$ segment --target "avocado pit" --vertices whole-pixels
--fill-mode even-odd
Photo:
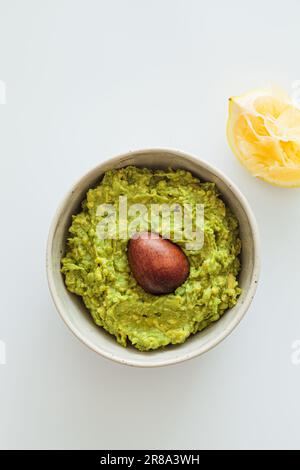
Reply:
[[[151,232],[143,232],[135,234],[129,241],[127,254],[129,263],[133,276],[141,287],[147,292],[156,295],[168,294],[173,292],[187,280],[190,268],[188,258],[180,247],[171,241],[163,238],[158,234]]]

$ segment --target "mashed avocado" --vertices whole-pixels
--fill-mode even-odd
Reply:
[[[62,261],[62,270],[68,290],[82,297],[96,324],[104,328],[124,347],[129,342],[138,349],[144,351],[154,349],[171,344],[182,343],[192,334],[204,329],[211,323],[218,320],[227,309],[235,305],[241,291],[238,285],[237,277],[240,265],[238,256],[241,246],[237,219],[223,202],[214,183],[201,182],[190,173],[183,170],[153,170],[127,167],[122,169],[109,171],[97,187],[88,191],[86,199],[82,202],[82,211],[73,217],[65,255]],[[100,217],[97,211],[99,204],[112,204],[118,210],[119,196],[127,196],[128,204],[140,203],[147,206],[154,203],[161,204],[165,203],[190,204],[200,203],[204,205],[204,244],[202,248],[191,251],[187,250],[184,238],[175,241],[187,255],[190,265],[189,277],[174,293],[158,296],[147,293],[137,283],[130,271],[127,256],[128,239],[99,239],[97,232]],[[172,241],[175,232],[171,230],[170,238]]]

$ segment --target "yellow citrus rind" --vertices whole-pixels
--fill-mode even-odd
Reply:
[[[265,90],[255,90],[240,96],[229,98],[229,112],[227,126],[227,136],[228,142],[233,152],[239,160],[251,174],[271,184],[282,187],[300,187],[300,110],[282,90],[273,88]]]

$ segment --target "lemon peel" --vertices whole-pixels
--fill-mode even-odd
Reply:
[[[243,165],[255,176],[269,183],[283,187],[300,187],[300,110],[286,93],[279,88],[272,87],[264,90],[254,90],[240,96],[230,97],[229,102],[229,113],[227,125],[227,136],[228,142],[233,152]]]

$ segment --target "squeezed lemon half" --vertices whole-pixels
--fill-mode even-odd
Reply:
[[[227,137],[231,149],[244,166],[255,176],[275,185],[285,187],[300,187],[300,109],[295,105],[287,94],[279,89],[271,88],[264,90],[255,90],[240,96],[229,98],[229,114],[227,126]]]

